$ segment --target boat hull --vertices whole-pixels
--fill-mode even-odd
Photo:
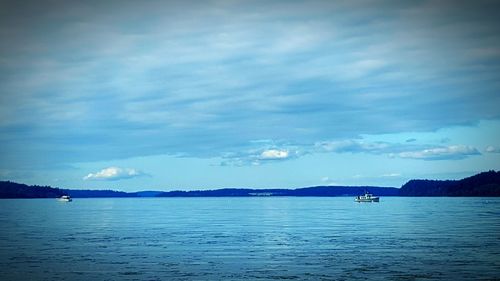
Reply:
[[[63,202],[71,202],[72,200],[73,199],[69,196],[60,196],[62,197],[58,198],[58,201]]]
[[[353,199],[355,200],[353,201],[361,203],[362,202],[380,202],[380,197],[372,196],[360,196]]]
[[[379,198],[377,197],[373,197],[371,198],[355,198],[355,202],[360,202],[358,203],[365,202],[379,202]]]

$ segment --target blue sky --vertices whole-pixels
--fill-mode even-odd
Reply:
[[[500,8],[494,1],[101,1],[3,1],[0,7],[0,179],[70,188],[109,188],[129,191],[147,189],[169,190],[232,187],[294,187],[316,185],[371,185],[399,186],[411,178],[461,178],[481,171],[500,168]]]

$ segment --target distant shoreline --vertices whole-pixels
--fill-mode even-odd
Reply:
[[[318,186],[290,189],[281,188],[263,189],[241,188],[227,188],[210,190],[172,191],[150,191],[128,192],[109,190],[96,190],[64,189],[47,186],[33,186],[7,181],[0,181],[0,199],[31,198],[56,198],[66,194],[74,198],[136,198],[159,197],[280,197],[288,196],[299,197],[327,197],[356,196],[368,191],[378,196],[427,197],[500,197],[500,171],[489,171],[459,180],[411,180],[400,188],[371,186]]]

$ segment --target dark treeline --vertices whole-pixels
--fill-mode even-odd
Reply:
[[[54,188],[46,186],[32,186],[6,181],[0,181],[0,198],[55,198],[65,194],[76,198],[119,197],[218,197],[241,196],[357,196],[367,191],[378,196],[500,196],[500,172],[488,171],[460,180],[411,180],[405,184],[401,188],[385,187],[363,186],[320,186],[292,189],[265,189],[231,188],[209,190],[175,191],[164,192],[156,191],[126,192],[107,190],[83,190]]]
[[[25,184],[21,184],[8,181],[0,181],[0,198],[54,198],[59,197],[65,194],[63,190],[46,186],[29,186]]]
[[[109,190],[85,190],[63,189],[46,186],[29,185],[17,183],[9,181],[0,181],[0,198],[56,198],[65,195],[69,195],[75,198],[84,198],[107,197],[137,197],[137,193],[131,193]]]
[[[67,189],[63,190],[65,194],[69,195],[74,198],[92,198],[113,197],[138,197],[137,194],[133,193],[129,193],[120,191],[106,190],[78,190]]]
[[[257,189],[235,188],[230,188],[211,190],[178,191],[163,192],[157,195],[159,197],[219,197],[242,196],[355,196],[368,191],[381,196],[397,196],[399,193],[399,189],[390,187],[381,187],[365,186],[355,187],[333,186],[315,186],[317,187],[312,187],[293,189]]]
[[[400,188],[400,196],[500,196],[500,171],[488,171],[466,178],[459,180],[448,180],[444,181],[432,180],[411,180]]]

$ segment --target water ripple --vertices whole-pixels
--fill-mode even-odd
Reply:
[[[500,198],[386,198],[379,204],[356,204],[349,198],[285,198],[173,198],[151,199],[79,199],[69,204],[60,204],[54,200],[0,200],[0,280],[336,280],[496,280],[500,272]]]

